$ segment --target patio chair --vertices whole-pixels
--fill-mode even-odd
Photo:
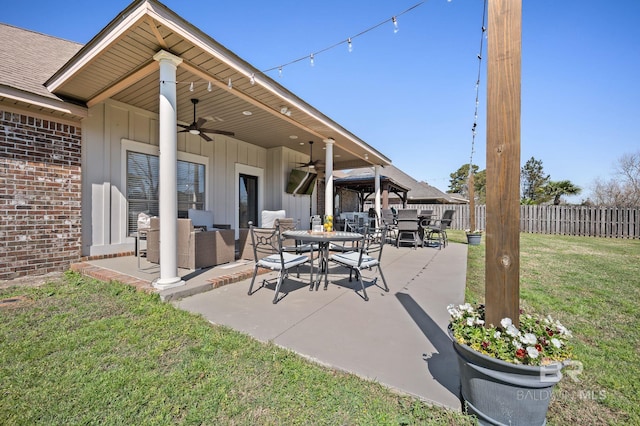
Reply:
[[[415,249],[421,243],[419,233],[419,224],[418,213],[416,209],[406,209],[404,210],[399,210],[397,218],[397,230],[396,247],[399,247],[400,243],[408,242],[413,244]]]
[[[235,234],[233,230],[229,229],[202,230],[194,226],[191,219],[177,219],[177,267],[186,269],[195,270],[219,265],[225,263],[232,263],[235,259]],[[150,227],[147,233],[147,260],[152,263],[160,263],[160,252],[161,248],[159,218],[153,217],[150,222]]]
[[[455,210],[445,210],[441,219],[437,219],[428,225],[424,228],[425,236],[423,241],[423,245],[429,245],[431,241],[434,241],[434,233],[437,237],[438,245],[439,249],[446,246],[448,243],[448,239],[446,230],[450,227]]]
[[[381,218],[382,226],[386,227],[387,231],[387,241],[395,241],[397,237],[397,221],[393,212],[391,209],[381,209]]]
[[[362,292],[362,296],[365,301],[369,300],[361,274],[362,270],[367,269],[376,268],[384,284],[383,291],[390,292],[381,268],[381,260],[383,247],[385,243],[386,233],[386,227],[378,228],[371,231],[369,227],[365,227],[364,234],[364,238],[357,250],[345,252],[335,253],[329,256],[329,260],[349,269],[349,281],[352,281],[352,275],[355,271],[356,277],[359,281]],[[373,281],[373,285],[377,285],[377,276]]]
[[[297,253],[297,254],[313,252],[318,250],[318,244],[302,244],[301,242],[294,239],[286,238],[283,235],[283,240],[282,247],[283,251],[288,252]],[[274,226],[277,225],[279,226],[281,234],[289,230],[293,230],[297,229],[296,222],[293,218],[276,218],[274,222]]]
[[[254,293],[253,288],[256,277],[260,268],[265,268],[277,272],[275,291],[273,302],[275,305],[279,300],[279,293],[283,280],[288,277],[288,272],[291,268],[298,267],[311,259],[308,256],[284,251],[282,245],[283,241],[279,224],[276,223],[274,228],[257,228],[250,224],[250,231],[253,247],[255,265],[252,280],[248,292],[248,296]],[[269,283],[269,279],[263,279],[260,289]]]

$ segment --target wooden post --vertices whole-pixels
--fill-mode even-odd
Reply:
[[[469,212],[470,216],[469,220],[470,226],[470,231],[473,232],[477,229],[476,225],[475,204],[475,190],[474,175],[471,162],[470,165],[468,183],[469,207]]]
[[[519,235],[520,207],[520,131],[521,101],[521,34],[522,0],[489,0],[488,15],[487,108],[487,194],[486,199],[487,215],[485,290],[486,324],[499,325],[502,318],[510,317],[515,325],[519,325],[519,266],[520,246]]]

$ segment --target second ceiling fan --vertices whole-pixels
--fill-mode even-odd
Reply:
[[[222,130],[206,128],[202,127],[206,122],[207,120],[203,118],[198,118],[196,121],[196,106],[199,100],[194,98],[190,100],[193,104],[193,122],[189,125],[178,124],[178,126],[182,127],[184,130],[179,131],[179,133],[188,132],[195,135],[198,135],[207,141],[213,141],[206,133],[218,134],[230,136],[236,135],[232,132]]]
[[[312,148],[313,146],[313,141],[309,141],[310,149],[310,158],[309,162],[303,163],[299,163],[298,166],[301,167],[315,168],[320,164],[320,160],[313,160]]]

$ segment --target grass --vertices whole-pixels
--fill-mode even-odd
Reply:
[[[320,366],[274,345],[261,343],[227,328],[211,325],[202,317],[179,310],[155,297],[116,282],[104,283],[69,273],[60,279],[35,287],[16,287],[0,290],[0,352],[0,424],[12,425],[57,424],[163,425],[168,424],[227,425],[336,425],[472,425],[471,419],[458,413],[434,407],[391,391],[378,384]]]
[[[558,319],[574,333],[574,359],[582,363],[583,369],[575,382],[567,373],[554,392],[548,416],[548,425],[582,424],[640,424],[640,329],[637,322],[640,317],[640,241],[636,240],[521,234],[520,245],[520,290],[521,308],[528,312],[552,316]],[[484,237],[481,246],[469,246],[468,259],[466,300],[475,303],[484,301]],[[449,238],[453,241],[464,242],[464,233],[452,231]]]
[[[211,325],[201,317],[179,310],[155,297],[116,282],[106,284],[70,273],[63,278],[38,287],[17,287],[0,290],[0,326],[0,424],[245,424],[459,425],[472,424],[470,418],[389,391],[380,385],[322,367],[274,345],[261,343],[229,329]],[[640,328],[636,325],[640,314],[640,241],[522,234],[520,254],[521,305],[527,312],[553,315],[573,331],[575,359],[585,367],[575,382],[567,375],[555,389],[548,416],[548,425],[583,424],[640,424]],[[468,246],[466,300],[472,302],[484,301],[484,240],[480,246]],[[462,231],[449,231],[451,242],[467,242]]]

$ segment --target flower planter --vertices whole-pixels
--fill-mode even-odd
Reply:
[[[562,363],[556,363],[546,366],[534,366],[511,364],[482,354],[465,345],[458,343],[449,332],[458,358],[462,399],[467,413],[477,416],[479,425],[545,425],[547,412],[553,388],[562,377],[561,371]]]
[[[480,245],[481,241],[482,234],[467,234],[467,240],[469,245]]]

